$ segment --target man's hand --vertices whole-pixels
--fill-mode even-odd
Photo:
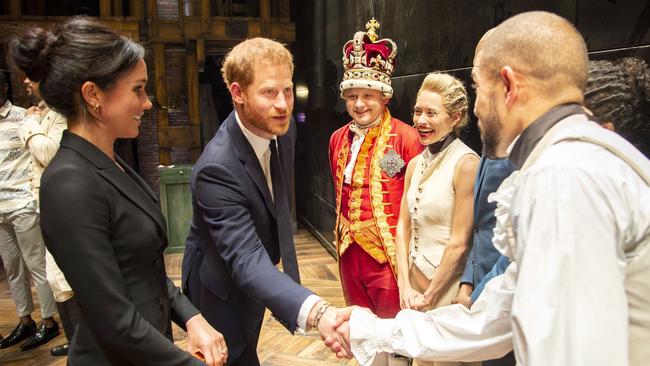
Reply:
[[[225,341],[222,334],[215,330],[205,319],[201,314],[199,314],[189,319],[186,323],[187,333],[187,350],[190,354],[202,356],[205,362],[211,366],[220,366],[225,364],[228,356],[228,352]]]
[[[464,283],[460,286],[459,291],[457,296],[453,301],[452,299],[452,304],[461,304],[465,306],[465,307],[469,309],[472,305],[471,294],[473,290],[473,286],[467,283]]]
[[[331,307],[326,310],[318,324],[318,330],[323,340],[325,340],[329,337],[339,343],[339,349],[337,353],[338,357],[352,358],[352,353],[349,344],[349,331],[347,337],[344,338],[343,335],[338,332],[336,327],[338,314],[339,310],[335,308]]]
[[[345,344],[350,345],[350,335],[349,320],[351,316],[352,310],[356,309],[365,311],[372,313],[369,309],[356,306],[350,306],[352,307],[343,308],[338,310],[337,314],[335,327],[339,338]],[[325,338],[325,345],[340,358],[346,358],[351,359],[353,356],[351,350],[345,350],[341,342],[330,336]]]
[[[323,300],[319,300],[313,307],[308,317],[308,323],[310,326],[315,324],[322,340],[330,339],[332,342],[336,342],[339,344],[341,355],[344,357],[351,358],[351,354],[348,342],[343,339],[342,336],[337,333],[336,327],[339,310],[329,304]]]
[[[336,353],[338,358],[345,358],[349,359],[353,358],[350,345],[350,325],[349,321],[345,321],[337,327],[337,333],[340,339],[344,342],[350,347],[350,351],[345,351],[342,347],[340,343],[336,342],[330,342],[329,346],[327,340],[326,338],[325,344],[329,347],[332,352]]]

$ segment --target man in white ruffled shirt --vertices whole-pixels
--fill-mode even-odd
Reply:
[[[470,310],[461,305],[452,305],[424,313],[404,310],[394,319],[379,319],[361,308],[348,311],[349,323],[342,323],[338,331],[349,337],[353,353],[362,365],[369,365],[377,353],[393,352],[427,360],[450,361],[476,361],[497,358],[514,348],[518,365],[642,365],[650,359],[650,229],[650,161],[624,139],[588,120],[581,109],[587,74],[587,50],[583,38],[568,21],[551,13],[531,12],[517,15],[499,25],[477,47],[472,76],[476,85],[477,98],[474,110],[486,147],[508,147],[511,160],[518,168],[489,199],[497,202],[494,246],[513,261],[504,274],[491,280]]]

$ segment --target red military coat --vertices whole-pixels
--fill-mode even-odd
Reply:
[[[380,263],[389,262],[395,274],[395,237],[404,185],[404,178],[408,162],[423,150],[416,129],[392,117],[386,108],[380,124],[368,130],[360,150],[354,167],[351,184],[344,183],[344,171],[350,159],[350,148],[354,135],[348,124],[335,131],[331,137],[329,147],[329,156],[336,196],[336,211],[337,217],[334,234],[335,243],[340,257],[353,241]]]

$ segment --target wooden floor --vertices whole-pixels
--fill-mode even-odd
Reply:
[[[292,336],[286,329],[270,316],[267,310],[262,329],[258,351],[261,364],[267,366],[316,365],[320,366],[341,365],[358,365],[355,361],[339,361],[322,343],[317,333],[313,331],[305,336]],[[295,237],[297,251],[303,285],[310,289],[336,306],[344,306],[336,262],[307,230],[300,229]],[[50,365],[65,366],[65,357],[50,357],[49,349],[66,341],[62,334],[47,344],[33,350],[22,352],[18,345],[0,351],[0,365],[8,365],[35,366]],[[6,336],[16,325],[18,321],[13,302],[10,295],[6,279],[0,279],[0,335]],[[180,286],[180,266],[182,254],[166,255],[166,265],[169,277]],[[177,345],[185,347],[185,333],[174,325],[174,335]],[[36,310],[33,315],[35,320],[39,321],[40,311]],[[38,299],[34,291],[34,298],[38,310]]]

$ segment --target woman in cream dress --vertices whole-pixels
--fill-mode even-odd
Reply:
[[[404,193],[397,229],[397,246],[398,282],[402,307],[424,311],[447,305],[456,297],[466,255],[470,248],[473,224],[473,186],[479,160],[477,154],[463,143],[458,137],[461,130],[467,123],[468,100],[466,90],[460,81],[451,75],[432,73],[425,78],[418,94],[413,116],[414,124],[418,131],[421,143],[428,148],[410,161],[406,172]],[[415,361],[414,365],[456,365],[456,363],[422,362]]]

